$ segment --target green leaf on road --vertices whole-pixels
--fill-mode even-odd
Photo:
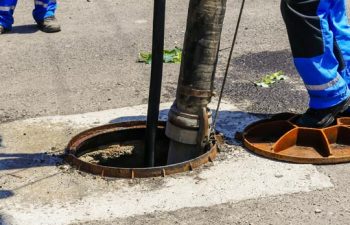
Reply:
[[[140,52],[139,55],[138,62],[143,62],[147,64],[150,64],[152,60],[152,54],[150,53],[144,52]]]
[[[272,74],[269,74],[262,78],[263,79],[259,82],[254,82],[255,85],[259,87],[268,88],[272,85],[278,81],[279,81],[287,79],[287,76],[285,76],[283,71],[279,71]]]
[[[164,50],[163,61],[165,63],[177,63],[175,64],[181,63],[182,55],[182,49],[175,47],[174,49],[168,50]],[[141,52],[139,53],[138,62],[146,63],[147,64],[151,64],[152,60],[152,54],[147,52]]]

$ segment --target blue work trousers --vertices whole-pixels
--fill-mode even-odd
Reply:
[[[346,12],[346,0],[282,0],[281,5],[281,12],[286,25],[295,65],[304,82],[310,97],[310,108],[322,109],[334,106],[347,99],[350,95],[349,87],[350,83],[350,29]]]
[[[43,20],[48,17],[53,16],[54,16],[56,8],[57,8],[57,4],[56,0],[34,0],[35,8],[33,11],[33,16],[35,21],[38,22]],[[17,3],[17,0],[0,0],[0,25],[4,27],[5,29],[9,29],[10,30],[14,21],[13,16],[14,11]]]

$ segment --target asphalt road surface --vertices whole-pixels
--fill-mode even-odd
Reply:
[[[0,67],[1,74],[0,91],[0,121],[5,121],[45,115],[59,115],[79,113],[135,105],[147,102],[150,73],[150,65],[136,63],[139,51],[151,51],[152,8],[154,4],[149,0],[144,1],[134,0],[127,1],[91,0],[62,1],[56,14],[62,25],[62,32],[55,34],[46,34],[37,30],[31,17],[32,2],[19,1],[15,16],[14,32],[1,36]],[[275,0],[264,1],[252,0],[247,2],[236,47],[225,98],[233,102],[243,104],[250,102],[249,110],[272,113],[289,109],[296,110],[306,107],[307,97],[291,62],[286,33],[279,11],[279,2]],[[166,48],[181,47],[183,42],[187,13],[188,1],[181,2],[170,0],[167,3],[166,37],[165,42]],[[165,65],[162,98],[162,102],[173,101],[178,77],[179,65]],[[230,46],[240,2],[229,0],[223,35],[222,49]],[[291,78],[289,82],[282,82],[271,89],[255,88],[251,81],[258,81],[262,76],[282,69]],[[229,51],[223,49],[221,54],[217,84],[218,88]]]

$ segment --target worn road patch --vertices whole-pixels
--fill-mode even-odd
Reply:
[[[0,156],[0,213],[3,223],[34,225],[62,225],[78,222],[125,217],[158,211],[171,211],[187,207],[211,206],[218,204],[270,196],[317,190],[332,187],[329,177],[321,173],[312,165],[301,165],[282,163],[258,157],[246,152],[231,139],[224,157],[196,171],[163,178],[126,180],[118,179],[105,179],[78,172],[66,165],[59,165],[60,160],[55,155],[63,152],[64,147],[72,136],[84,129],[102,124],[133,119],[144,119],[145,105],[133,107],[69,116],[60,116],[37,118],[3,124],[0,127],[0,131],[3,141]],[[259,117],[245,113],[225,102],[221,108],[220,120],[217,127],[228,138],[232,138],[233,134]],[[166,120],[167,110],[171,104],[163,104],[161,118]]]

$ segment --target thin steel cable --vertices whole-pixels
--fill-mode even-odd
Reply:
[[[242,0],[242,2],[238,18],[234,35],[228,60],[226,67],[225,73],[221,89],[218,102],[214,119],[212,125],[212,129],[215,130],[216,125],[218,116],[219,114],[219,110],[221,103],[225,86],[226,84],[228,73],[230,67],[230,63],[232,59],[233,52],[238,34],[239,28],[241,21],[242,16],[245,3],[245,0]]]

